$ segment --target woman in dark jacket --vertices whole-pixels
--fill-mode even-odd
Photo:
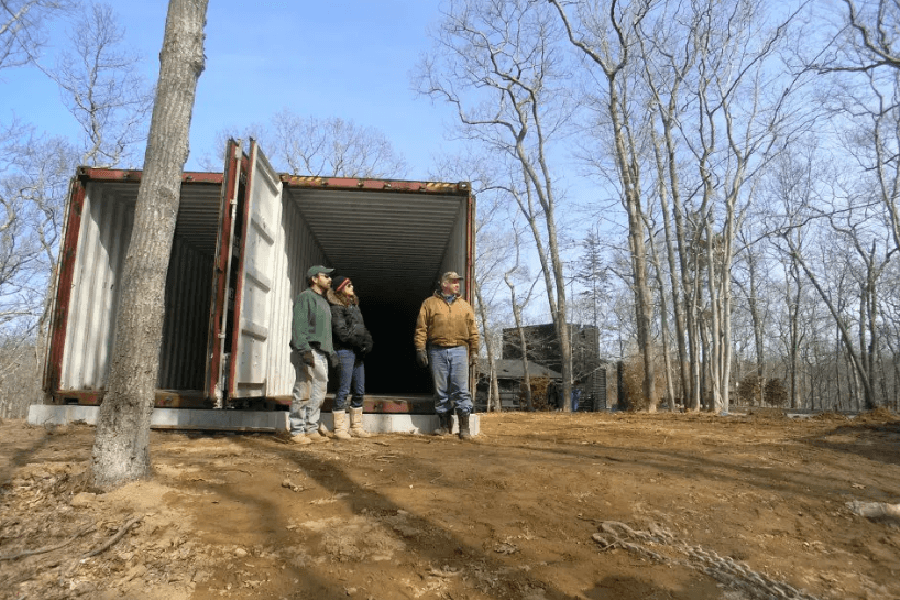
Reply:
[[[351,439],[351,437],[371,437],[363,428],[362,424],[365,383],[363,358],[372,348],[372,338],[370,333],[365,327],[358,300],[349,277],[335,276],[332,280],[332,289],[328,293],[327,298],[331,306],[332,322],[332,336],[334,348],[337,357],[338,387],[334,400],[332,411],[334,422],[334,436],[339,439]],[[348,425],[345,411],[352,384],[352,396],[350,402],[350,420]]]

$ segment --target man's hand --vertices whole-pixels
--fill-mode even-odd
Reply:
[[[330,367],[334,369],[338,368],[339,364],[339,360],[338,356],[336,352],[333,352],[328,355],[328,358]]]
[[[429,362],[426,350],[422,349],[421,350],[417,350],[416,354],[416,358],[418,363],[421,367],[427,367]]]
[[[304,352],[301,355],[304,362],[311,367],[315,367],[315,358],[313,350],[308,350]]]

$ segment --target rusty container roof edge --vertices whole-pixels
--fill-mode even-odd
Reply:
[[[440,182],[371,177],[304,176],[279,173],[279,178],[283,184],[293,187],[321,188],[326,187],[334,189],[363,190],[384,189],[398,192],[471,195],[471,184],[467,182]],[[125,169],[79,166],[77,170],[77,177],[84,181],[141,181],[143,172],[141,169]],[[223,180],[223,173],[207,172],[185,171],[182,176],[182,182],[221,184]]]
[[[367,191],[382,189],[397,192],[467,195],[471,193],[471,186],[469,182],[450,183],[382,178],[372,178],[305,176],[285,174],[281,174],[280,177],[283,184],[293,187],[343,189],[349,191],[356,190]]]
[[[84,182],[90,181],[97,182],[110,181],[133,182],[142,180],[143,170],[139,169],[122,169],[80,166],[76,170],[76,177]],[[224,174],[211,172],[195,172],[187,171],[182,174],[182,182],[199,183],[222,184]]]

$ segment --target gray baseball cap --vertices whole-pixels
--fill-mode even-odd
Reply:
[[[330,274],[335,269],[325,267],[321,265],[315,265],[311,266],[307,272],[307,279],[318,275],[322,273],[326,274]]]

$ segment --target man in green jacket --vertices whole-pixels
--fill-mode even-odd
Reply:
[[[461,276],[451,270],[441,276],[441,290],[425,300],[421,306],[417,321],[414,340],[419,364],[424,367],[430,366],[436,394],[435,411],[439,418],[438,434],[450,433],[454,408],[459,418],[459,439],[471,439],[470,417],[473,407],[469,386],[469,366],[473,364],[478,353],[480,340],[472,307],[460,295]]]
[[[308,288],[298,295],[294,303],[291,346],[292,350],[291,358],[296,373],[291,410],[289,414],[291,441],[297,444],[306,444],[330,441],[327,437],[320,434],[319,429],[320,410],[326,396],[328,377],[328,367],[333,353],[332,340],[331,311],[325,295],[330,288],[332,269],[316,264],[307,271]]]

